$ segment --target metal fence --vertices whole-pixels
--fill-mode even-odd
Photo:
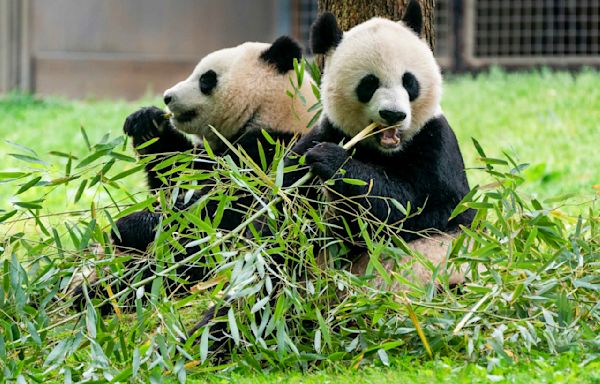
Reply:
[[[434,14],[435,20],[435,35],[436,43],[434,51],[438,60],[443,67],[451,67],[453,60],[453,52],[455,45],[455,40],[453,34],[453,26],[454,16],[451,0],[441,0],[435,2],[435,10]],[[295,19],[294,24],[293,33],[307,48],[309,39],[310,27],[318,15],[318,11],[317,0],[295,0],[292,5],[294,10],[293,14]]]
[[[474,69],[491,65],[518,66],[530,66],[539,65],[562,66],[600,65],[600,0],[437,0],[435,4],[435,54],[443,68],[450,70]],[[307,42],[310,25],[317,15],[316,0],[296,0],[296,36]]]
[[[453,54],[456,45],[453,30],[454,20],[455,22],[454,15],[451,1],[447,0],[435,1],[434,18],[435,18],[434,23],[435,38],[434,53],[440,64],[442,66],[447,68],[452,66],[454,56]]]
[[[600,64],[600,0],[522,0],[518,1],[494,0],[467,0],[465,10],[465,61],[470,66],[479,66],[492,64],[507,65],[569,65]]]

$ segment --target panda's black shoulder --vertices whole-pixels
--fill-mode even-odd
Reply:
[[[377,161],[386,171],[396,175],[402,180],[409,182],[415,187],[419,186],[425,192],[429,194],[436,190],[443,196],[449,195],[462,198],[469,190],[463,159],[456,137],[446,118],[441,114],[428,120],[425,124],[405,146],[402,150],[388,157],[387,161],[381,160]],[[375,158],[374,154],[363,153],[363,158],[367,160]]]
[[[440,114],[428,120],[425,124],[406,146],[401,153],[401,156],[411,159],[430,159],[437,162],[442,159],[447,160],[452,160],[452,166],[458,160],[462,167],[462,157],[455,134],[444,115]]]
[[[446,145],[448,140],[451,140],[452,136],[452,130],[445,116],[439,115],[428,120],[425,124],[411,140],[406,148],[415,151],[419,151],[428,150],[426,151],[438,150]]]
[[[428,121],[420,132],[413,139],[410,147],[413,152],[410,156],[429,154],[429,159],[430,163],[428,166],[437,175],[448,190],[447,192],[451,191],[461,198],[470,191],[466,175],[464,163],[456,135],[444,115],[440,115]],[[459,201],[452,201],[456,204]]]

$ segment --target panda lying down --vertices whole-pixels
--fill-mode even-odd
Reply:
[[[388,236],[400,236],[414,250],[420,253],[435,266],[445,263],[448,248],[461,226],[469,226],[473,218],[473,211],[468,210],[450,220],[451,213],[469,190],[462,157],[455,135],[441,111],[442,80],[440,70],[429,47],[420,37],[422,30],[422,14],[418,1],[411,1],[401,23],[375,17],[343,33],[332,14],[326,13],[318,18],[312,29],[311,42],[314,53],[326,55],[321,87],[322,115],[319,124],[301,138],[291,151],[297,155],[288,157],[287,164],[293,170],[285,175],[284,186],[291,186],[309,171],[317,178],[316,187],[307,189],[308,201],[316,201],[324,191],[331,228],[344,228],[335,237],[342,240],[351,251],[349,258],[352,272],[364,274],[370,259],[365,246],[359,242],[359,221],[374,223],[373,234],[379,223],[387,223]],[[227,313],[227,306],[210,308],[193,331],[209,326],[215,342],[213,348],[226,338],[226,322],[214,320]],[[374,121],[383,128],[361,141],[351,150],[345,150],[338,143],[348,141]],[[407,279],[419,283],[431,282],[432,274],[429,268],[415,262]],[[449,284],[458,284],[464,281],[464,270],[449,271]],[[421,207],[421,214],[408,216],[392,199],[403,206]],[[411,260],[407,257],[401,260],[390,258],[381,262],[389,269]],[[297,166],[303,155],[307,167]],[[346,183],[347,179],[361,180],[365,183]],[[400,289],[397,285],[385,289]]]

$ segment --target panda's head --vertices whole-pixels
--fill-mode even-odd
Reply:
[[[385,128],[366,140],[369,145],[385,153],[395,153],[418,132],[429,119],[440,113],[441,73],[431,50],[425,41],[421,39],[422,19],[421,9],[417,1],[410,1],[402,21],[396,22],[381,18],[373,18],[343,33],[338,27],[335,17],[329,13],[322,14],[312,27],[311,43],[314,54],[325,54],[325,68],[322,80],[321,93],[325,116],[336,126],[350,136],[354,136],[372,122],[377,122]]]
[[[287,132],[304,132],[310,119],[309,114],[298,98],[289,97],[285,92],[290,89],[290,75],[294,75],[293,66],[293,59],[301,59],[302,53],[301,47],[289,37],[281,37],[272,44],[248,42],[235,47],[216,51],[204,57],[198,64],[190,76],[164,92],[164,101],[172,115],[171,121],[178,130],[206,138],[212,146],[220,141],[208,126],[214,126],[226,139],[231,139],[243,129],[251,126]],[[310,89],[310,81],[304,81],[300,91],[307,100],[308,107],[314,102],[314,97]]]

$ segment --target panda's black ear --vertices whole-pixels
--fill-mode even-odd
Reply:
[[[310,37],[311,48],[313,54],[325,54],[331,49],[337,47],[342,40],[343,34],[337,23],[336,17],[331,12],[325,12],[319,16],[312,26]]]
[[[421,7],[417,0],[410,0],[407,6],[402,20],[406,26],[413,30],[420,37],[422,32],[423,26],[423,17]]]
[[[293,69],[293,59],[295,58],[299,60],[302,58],[302,49],[298,43],[288,36],[281,36],[265,51],[259,57],[267,63],[274,65],[280,74],[284,74]]]

